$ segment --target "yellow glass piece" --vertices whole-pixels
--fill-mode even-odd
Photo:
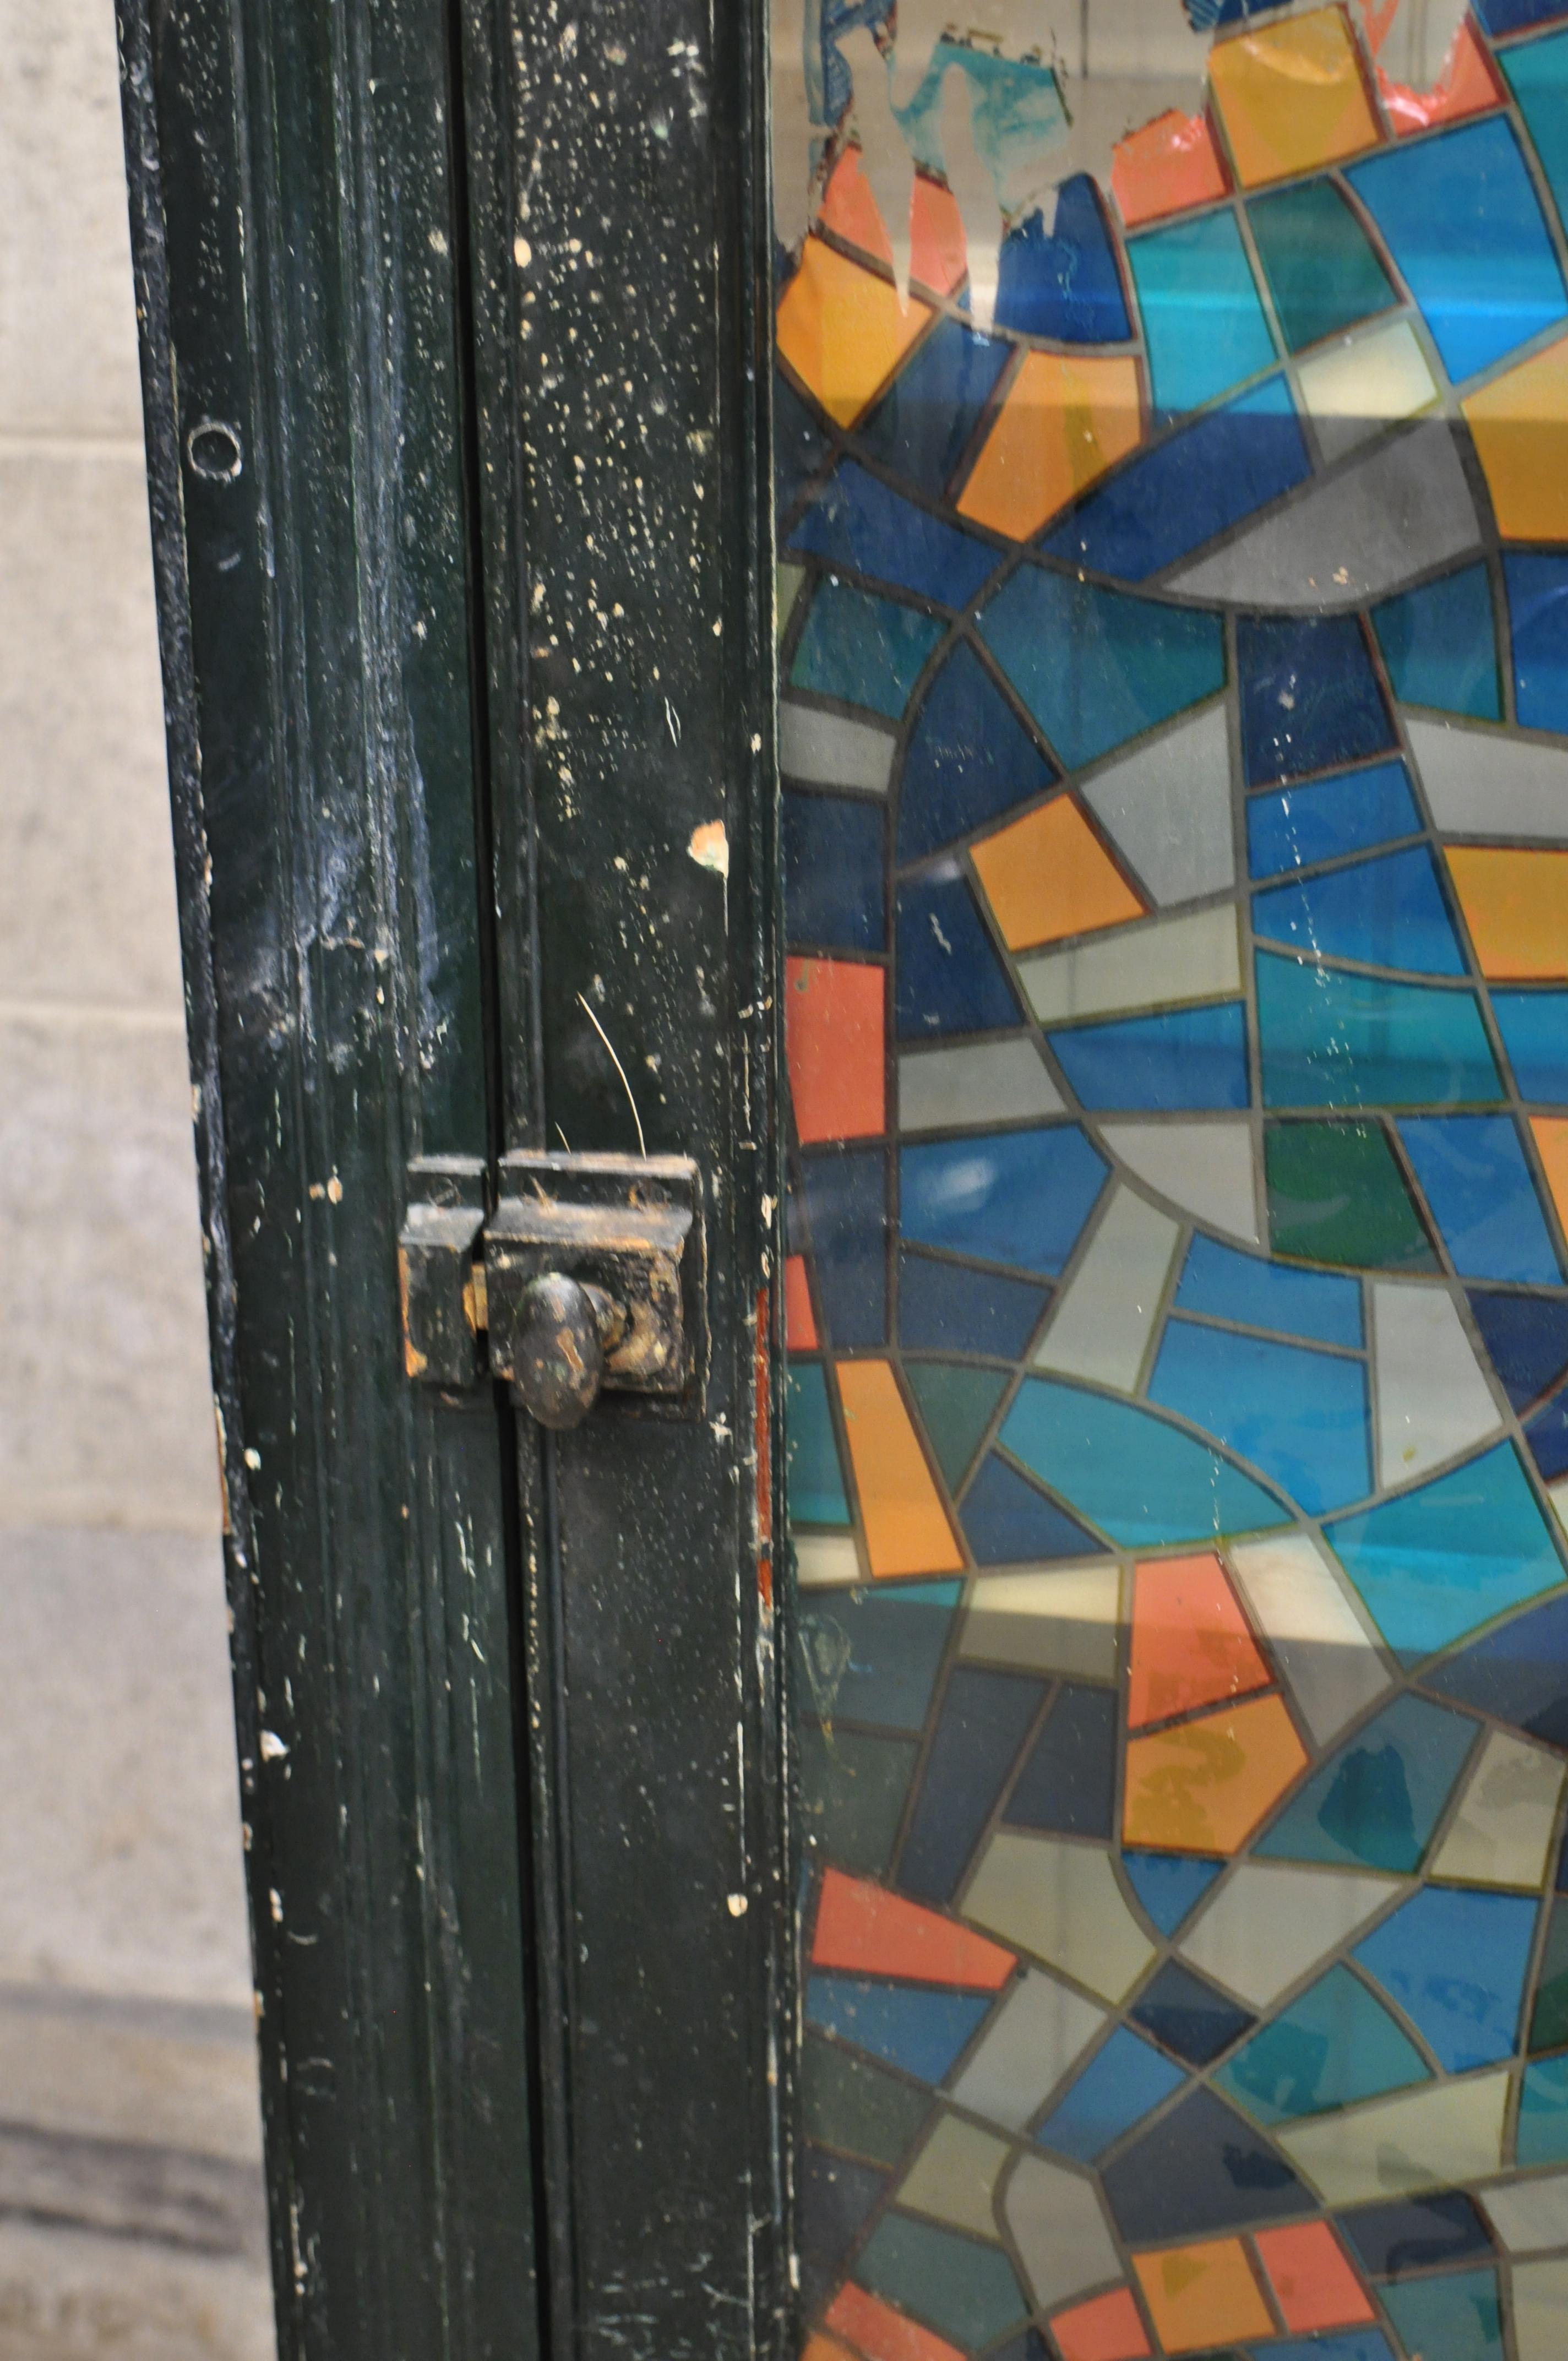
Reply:
[[[962,1571],[963,1560],[891,1366],[883,1361],[839,1362],[837,1374],[872,1571],[878,1577]]]
[[[1510,2078],[1506,2069],[1417,2090],[1277,2129],[1274,2136],[1294,2166],[1312,2182],[1329,2207],[1348,2206],[1430,2189],[1449,2188],[1497,2174],[1502,2163],[1502,2139]]]
[[[853,424],[889,379],[932,317],[930,307],[912,296],[903,307],[891,281],[860,266],[814,236],[806,239],[800,265],[778,305],[776,349],[823,407],[843,427]]]
[[[991,2241],[997,2241],[993,2205],[996,2183],[1012,2153],[1007,2142],[945,2112],[897,2191],[899,2205]]]
[[[1019,542],[1030,538],[1045,522],[1138,444],[1143,431],[1137,367],[1131,358],[1085,358],[1035,352],[1027,353],[958,501],[960,513],[981,525]]]
[[[1491,847],[1448,847],[1448,865],[1483,972],[1491,981],[1568,978],[1568,851]]]
[[[1222,118],[1240,181],[1246,186],[1261,185],[1351,156],[1378,142],[1380,135],[1361,71],[1356,44],[1343,8],[1334,5],[1215,46],[1210,57],[1210,87]]]
[[[1568,540],[1568,341],[1565,337],[1462,401],[1488,485],[1499,531],[1504,538],[1552,543]]]
[[[1286,1708],[1278,1697],[1269,1697],[1208,1715],[1147,1737],[1128,1741],[1123,1841],[1129,1845],[1228,1856],[1245,1841],[1306,1765],[1307,1756]]]
[[[972,847],[971,857],[1008,948],[1018,950],[1109,927],[1144,915],[1144,906],[1070,796],[1058,797]]]
[[[1058,1970],[1108,2002],[1120,2003],[1156,1955],[1128,1905],[1107,1851],[1075,1840],[1001,1828],[992,1836],[960,1904],[965,1917]]]
[[[1237,2339],[1274,2336],[1273,2320],[1239,2238],[1231,2237],[1133,2257],[1135,2267],[1164,2352],[1174,2356]]]

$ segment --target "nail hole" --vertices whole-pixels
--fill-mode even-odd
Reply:
[[[232,482],[242,473],[243,453],[237,430],[224,422],[207,419],[198,423],[190,430],[187,439],[187,454],[192,471],[207,481]]]

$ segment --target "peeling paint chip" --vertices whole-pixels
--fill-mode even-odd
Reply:
[[[745,1915],[748,1908],[748,1898],[744,1893],[731,1893],[727,1897],[727,1905],[730,1915],[738,1918]]]
[[[272,1761],[285,1759],[290,1752],[289,1746],[276,1733],[264,1729],[260,1733],[259,1749],[263,1761]]]
[[[692,832],[687,848],[689,857],[698,865],[728,880],[729,862],[726,827],[721,819],[697,826]]]

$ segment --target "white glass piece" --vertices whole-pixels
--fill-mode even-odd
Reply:
[[[1179,1224],[1124,1185],[1116,1189],[1073,1277],[1057,1299],[1047,1331],[1034,1357],[1036,1367],[1069,1376],[1082,1377],[1131,1392],[1135,1389],[1181,1234]]]
[[[1113,1683],[1117,1676],[1120,1576],[1115,1563],[1102,1559],[1084,1565],[1066,1565],[985,1576],[975,1584],[961,1631],[959,1653],[968,1660],[988,1662],[1020,1669]]]
[[[839,1587],[860,1584],[863,1578],[854,1539],[850,1534],[792,1532],[791,1539],[795,1557],[798,1583],[802,1588]]]
[[[1104,2026],[1107,2014],[1095,2004],[1039,1969],[1032,1969],[1009,1993],[952,2088],[951,2096],[959,2104],[1011,2130],[1021,2130]]]
[[[1291,1984],[1306,1981],[1316,1963],[1382,1910],[1401,1890],[1399,1881],[1341,1870],[1321,1870],[1245,1861],[1212,1894],[1194,1928],[1179,1948],[1184,1960],[1257,2008],[1269,2007]]]
[[[1372,1286],[1372,1332],[1374,1389],[1376,1407],[1378,1479],[1383,1486],[1403,1485],[1496,1432],[1502,1418],[1453,1300],[1442,1287],[1376,1280]]]
[[[1106,1851],[1088,1845],[1002,1829],[992,1836],[959,1906],[961,1915],[1034,1955],[1108,2000],[1120,2001],[1155,1955],[1126,1903]]]
[[[1019,961],[1019,975],[1035,1013],[1043,1025],[1140,1008],[1236,995],[1242,988],[1236,912],[1232,906],[1139,923],[1124,930],[1102,935],[1069,950],[1036,955]]]
[[[1568,842],[1568,752],[1562,746],[1487,729],[1452,724],[1411,714],[1405,717],[1411,750],[1436,825],[1443,832],[1500,840],[1521,838]]]
[[[1517,2265],[1512,2275],[1512,2305],[1517,2361],[1563,2361],[1568,2323],[1568,2257]]]
[[[1300,362],[1298,378],[1305,408],[1313,421],[1325,458],[1331,462],[1385,426],[1419,412],[1438,398],[1438,390],[1416,335],[1407,320],[1398,320],[1360,334]]]
[[[1566,1767],[1561,1760],[1506,1732],[1495,1730],[1486,1738],[1454,1817],[1429,1872],[1435,1879],[1530,1890],[1541,1886]]]
[[[1003,2207],[1038,2308],[1045,2312],[1121,2275],[1119,2259],[1092,2183],[1064,2167],[1035,2154],[1024,2154],[1005,2188]]]
[[[1325,1747],[1390,1685],[1390,1676],[1342,1580],[1309,1533],[1290,1532],[1239,1544],[1230,1552],[1234,1572],[1248,1606],[1318,1746]]]
[[[1082,797],[1157,906],[1180,903],[1230,888],[1234,881],[1228,706],[1222,700],[1086,778],[1080,785]]]
[[[1568,2172],[1555,2172],[1543,2178],[1509,2182],[1479,2192],[1481,2202],[1503,2246],[1512,2255],[1527,2255],[1568,2246]]]
[[[1252,1129],[1245,1118],[1223,1118],[1213,1121],[1159,1123],[1126,1121],[1102,1126],[1103,1144],[1136,1176],[1173,1204],[1211,1228],[1255,1246],[1262,1242],[1255,1197]]]
[[[976,1044],[901,1053],[898,1065],[899,1128],[905,1134],[938,1129],[976,1126],[1058,1112],[1064,1103],[1029,1036],[994,1038]]]
[[[1276,2126],[1273,2136],[1295,2167],[1315,2186],[1330,2207],[1346,2206],[1434,2188],[1448,2188],[1497,2172],[1500,2167],[1503,2125],[1510,2076],[1507,2068],[1434,2085],[1298,2125]]]
[[[900,2186],[895,2201],[903,2207],[988,2239],[997,2239],[992,2203],[996,2184],[1011,2152],[1007,2143],[944,2112]]]
[[[885,795],[892,765],[895,740],[888,731],[842,716],[785,699],[781,703],[779,719],[780,770],[784,778]]]

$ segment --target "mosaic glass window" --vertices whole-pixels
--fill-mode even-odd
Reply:
[[[1302,2361],[1559,2361],[1568,2351],[1568,23],[1552,1],[982,0],[954,20],[924,0],[776,0],[774,42],[780,681],[792,1148],[787,1282],[789,1462],[804,1812],[801,2277],[810,2361],[1134,2361],[1162,2354]]]

